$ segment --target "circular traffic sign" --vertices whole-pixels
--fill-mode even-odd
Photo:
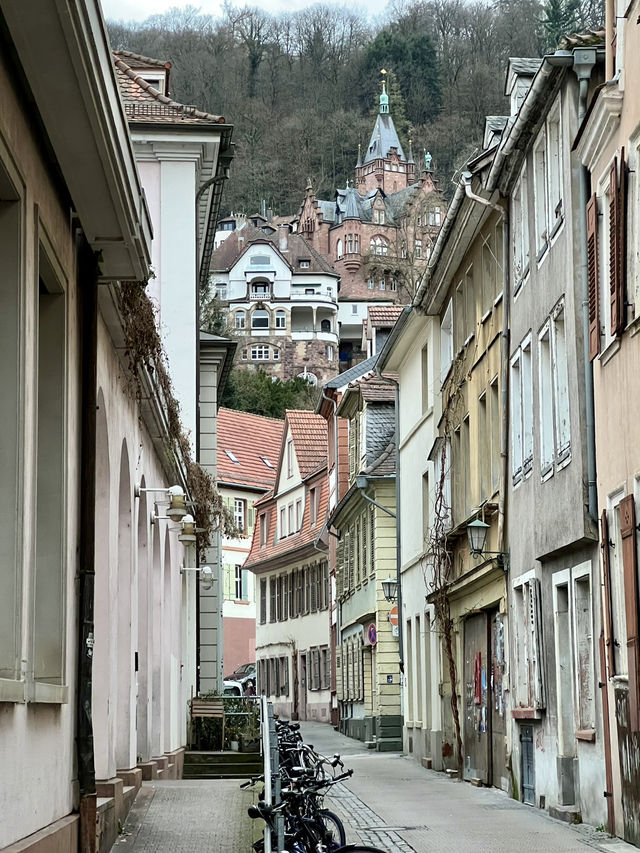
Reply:
[[[393,627],[398,627],[398,609],[397,605],[394,605],[389,612],[389,621]]]
[[[371,623],[367,630],[367,634],[368,640],[371,645],[375,645],[377,641],[377,631],[375,623]]]

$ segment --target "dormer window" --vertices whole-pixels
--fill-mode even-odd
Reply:
[[[300,260],[299,263],[299,268],[302,269],[309,269],[310,267],[310,261],[308,260]]]

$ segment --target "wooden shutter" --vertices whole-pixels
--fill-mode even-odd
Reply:
[[[625,497],[620,503],[620,526],[624,583],[627,644],[629,699],[629,719],[631,732],[640,732],[640,664],[637,569],[634,496],[632,494]]]
[[[356,472],[356,438],[357,420],[355,416],[349,420],[348,435],[349,461],[349,475],[354,476]]]
[[[625,151],[624,146],[621,150],[617,218],[616,222],[617,226],[617,292],[618,318],[619,322],[617,331],[622,332],[626,324],[626,251],[627,217],[626,205],[627,189],[627,167],[625,163]]]
[[[528,583],[529,629],[530,642],[529,646],[530,662],[530,693],[533,707],[541,709],[546,707],[545,671],[544,667],[542,626],[541,593],[539,580],[534,578]]]
[[[618,179],[617,158],[614,158],[609,175],[609,279],[610,301],[610,331],[612,335],[616,335],[620,328],[620,317],[622,310],[619,300],[619,280],[620,258],[619,252],[620,242],[619,238],[620,232],[619,212],[620,206],[618,186]]]
[[[343,647],[339,644],[335,649],[336,665],[336,691],[338,700],[342,701],[344,697],[342,670],[342,657]]]
[[[373,576],[375,572],[375,516],[374,507],[372,505],[369,511],[369,517],[370,535],[369,539],[370,545],[370,575]]]
[[[607,510],[603,509],[600,520],[601,524],[601,542],[603,573],[604,593],[604,613],[605,627],[604,625],[606,654],[609,678],[615,674],[615,666],[613,652],[613,634],[610,567],[609,552],[609,536]]]
[[[589,356],[592,361],[600,353],[600,328],[599,305],[598,232],[598,212],[596,195],[594,194],[587,204],[587,264],[588,286],[589,332]]]

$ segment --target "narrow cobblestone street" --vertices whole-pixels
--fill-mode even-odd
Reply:
[[[455,853],[511,853],[515,851],[554,853],[585,853],[589,848],[607,853],[629,853],[637,849],[588,825],[571,826],[507,797],[503,792],[451,780],[443,774],[423,769],[413,760],[399,754],[368,751],[359,741],[345,737],[323,724],[302,723],[304,740],[326,755],[341,754],[346,767],[355,769],[352,779],[335,787],[325,803],[344,820],[348,842],[368,843],[390,853],[433,853],[440,850]],[[198,850],[219,853],[248,853],[262,828],[247,817],[247,808],[257,796],[241,789],[239,779],[144,783],[113,853],[191,853]]]

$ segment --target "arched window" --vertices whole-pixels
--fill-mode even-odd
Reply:
[[[379,236],[370,239],[370,253],[378,255],[386,255],[388,251],[388,246],[387,241],[383,238]]]
[[[337,259],[341,259],[343,256],[343,244],[341,239],[338,239],[336,246],[336,251]]]
[[[270,297],[270,284],[267,282],[258,280],[251,283],[250,294],[252,298],[267,299]]]
[[[286,314],[284,310],[277,310],[275,316],[275,329],[286,329]]]
[[[251,329],[269,329],[269,312],[263,309],[255,309],[251,316]]]
[[[235,312],[235,325],[234,323],[236,329],[246,329],[246,312],[243,310],[239,310]]]
[[[322,319],[321,322],[321,331],[324,332],[330,332],[331,330],[331,323],[329,319]]]

